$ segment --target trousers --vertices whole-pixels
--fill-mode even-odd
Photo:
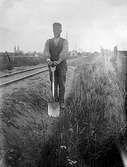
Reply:
[[[63,67],[57,66],[55,71],[54,74],[54,95],[55,99],[59,100],[60,103],[64,103],[65,88],[66,77],[66,73],[67,71],[66,67]],[[51,84],[52,86],[52,73],[50,68],[49,66],[49,71]],[[51,85],[51,89],[52,91],[52,87]]]

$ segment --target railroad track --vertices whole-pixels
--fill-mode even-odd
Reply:
[[[9,85],[17,82],[28,78],[44,72],[48,71],[48,67],[45,65],[37,67],[26,69],[28,70],[23,70],[14,72],[9,74],[7,74],[0,76],[0,88],[5,87]]]
[[[17,71],[15,72],[3,75],[0,76],[0,88],[5,87],[16,82],[20,81],[24,79],[26,79],[30,77],[34,76],[40,73],[42,73],[48,71],[48,67],[45,65],[41,66],[35,67],[34,68],[30,68],[26,70]],[[84,57],[84,59],[86,59],[86,62],[90,62],[87,60],[88,58],[88,56]],[[69,61],[69,62],[74,61],[74,59],[70,60]]]

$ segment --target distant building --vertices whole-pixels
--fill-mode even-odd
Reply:
[[[24,51],[20,50],[19,44],[18,46],[14,46],[14,51],[15,55],[20,55],[24,53],[22,52]]]
[[[70,52],[70,56],[77,56],[78,55],[77,51],[73,50]]]

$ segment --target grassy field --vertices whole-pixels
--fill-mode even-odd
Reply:
[[[4,138],[4,143],[5,157],[8,167],[10,163],[10,165],[18,167],[19,166],[23,163],[22,165],[31,164],[36,167],[36,161],[38,158],[41,147],[41,146],[45,141],[45,139],[47,139],[45,131],[47,130],[47,123],[48,121],[44,115],[47,107],[47,102],[48,96],[46,96],[46,94],[48,95],[46,85],[40,84],[35,88],[23,89],[23,88],[18,91],[11,94],[11,96],[5,95],[4,99],[4,103],[1,110],[2,114],[2,127]]]
[[[39,81],[34,84],[29,84],[29,88],[28,86],[23,88],[23,87],[12,91],[8,93],[6,91],[6,94],[3,93],[2,99],[1,110],[1,123],[2,135],[4,138],[1,142],[1,153],[3,149],[4,151],[5,157],[5,161],[7,166],[27,166],[31,165],[32,167],[37,166],[42,148],[52,135],[54,135],[54,126],[56,123],[53,118],[48,117],[47,112],[47,103],[49,100],[51,94],[50,90],[50,86],[49,77],[46,78],[44,78],[37,80]],[[68,71],[67,77],[68,75],[68,82],[70,82],[72,68]],[[68,85],[67,83],[66,88]]]
[[[44,64],[45,62],[45,58],[42,56],[34,57],[36,56],[12,56],[14,57],[10,56],[8,60],[8,57],[6,55],[2,55],[0,58],[0,71],[3,71],[9,69],[7,70],[11,70],[15,67],[28,66],[32,66],[40,64]]]
[[[75,69],[73,80],[66,95],[66,107],[63,111],[61,117],[55,118],[48,117],[47,112],[47,103],[50,97],[50,84],[48,79],[42,82],[37,83],[34,87],[22,88],[14,92],[10,95],[6,94],[3,97],[3,102],[1,108],[1,118],[2,122],[1,127],[4,138],[3,142],[4,156],[6,167],[40,167],[52,163],[54,167],[59,164],[60,167],[65,163],[71,166],[86,167],[86,164],[89,165],[98,157],[111,148],[112,144],[121,142],[120,137],[124,136],[125,126],[124,99],[124,90],[123,85],[118,76],[120,75],[118,71],[114,73],[115,72],[105,70],[102,60],[92,64],[84,64],[82,60],[79,60],[80,62],[75,61],[75,67],[82,61],[82,64]],[[68,80],[70,79],[71,73],[69,73]]]

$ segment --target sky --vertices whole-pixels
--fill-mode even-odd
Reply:
[[[35,0],[0,0],[0,51],[13,51],[15,45],[19,45],[21,50],[25,52],[30,51],[36,51],[43,52],[44,47],[46,40],[53,37],[52,29],[52,25],[54,22],[58,22],[62,23],[63,27],[62,37],[67,38],[69,43],[69,50],[77,49],[83,51],[99,51],[101,46],[106,49],[113,49],[113,47],[117,45],[119,50],[127,50],[127,0]]]

